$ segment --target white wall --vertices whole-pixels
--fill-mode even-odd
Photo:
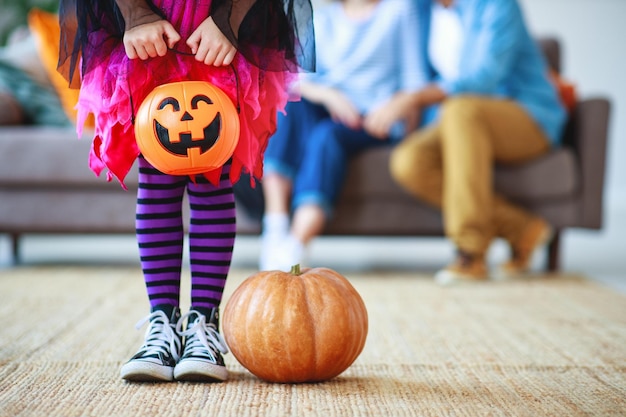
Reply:
[[[576,83],[579,93],[583,98],[600,95],[607,96],[612,100],[611,122],[609,136],[607,184],[607,204],[613,209],[626,210],[626,22],[626,0],[519,0],[525,14],[528,25],[535,35],[555,35],[562,41],[563,53],[563,72],[566,77]]]

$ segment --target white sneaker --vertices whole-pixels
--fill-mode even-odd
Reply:
[[[261,251],[259,265],[259,269],[263,271],[278,270],[286,272],[290,271],[293,265],[304,263],[305,251],[305,246],[296,238],[292,235],[288,235],[279,239],[268,236],[263,237],[261,241]]]
[[[261,245],[259,259],[259,270],[264,271],[278,269],[276,265],[280,265],[282,255],[281,249],[282,243],[287,235],[283,236],[280,236],[272,234],[263,234],[260,241]]]

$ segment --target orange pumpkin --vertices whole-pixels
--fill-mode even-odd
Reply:
[[[301,269],[295,265],[290,272],[266,271],[259,272],[249,277],[236,289],[225,306],[222,318],[225,339],[232,353],[242,365],[259,378],[270,382],[291,383],[324,381],[339,375],[353,363],[364,348],[368,329],[368,319],[366,307],[360,295],[344,276],[328,268]]]
[[[231,100],[222,90],[207,82],[187,81],[161,85],[153,90],[144,100],[138,110],[135,121],[135,135],[139,149],[147,161],[162,172],[172,175],[183,175],[202,174],[223,166],[232,155],[238,142],[240,129],[237,111]]]

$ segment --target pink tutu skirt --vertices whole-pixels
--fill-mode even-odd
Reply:
[[[78,133],[82,134],[82,127],[90,113],[95,117],[94,139],[89,159],[89,166],[98,176],[105,170],[108,181],[115,177],[124,187],[124,180],[139,154],[134,134],[133,118],[143,100],[155,87],[170,82],[190,80],[209,82],[221,88],[239,108],[240,128],[240,139],[232,157],[230,176],[233,183],[238,180],[242,172],[250,173],[252,178],[261,179],[263,170],[263,156],[269,137],[275,132],[277,111],[283,111],[287,101],[289,85],[294,81],[296,74],[288,71],[267,71],[250,64],[239,52],[231,66],[217,67],[209,66],[195,60],[185,42],[198,25],[209,16],[210,1],[191,1],[155,0],[154,5],[170,12],[167,18],[180,33],[181,39],[176,46],[163,57],[130,60],[126,55],[122,42],[103,31],[96,31],[90,34],[89,44],[98,45],[102,55],[83,68],[81,91],[77,106],[78,114]],[[222,169],[217,169],[204,174],[208,180],[217,184]]]

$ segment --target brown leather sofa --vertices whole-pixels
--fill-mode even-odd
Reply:
[[[93,175],[87,167],[90,138],[77,139],[72,129],[22,127],[0,127],[0,232],[11,235],[14,259],[19,260],[19,236],[28,233],[133,233],[136,180],[134,171],[126,178],[127,192],[114,181],[110,183]],[[571,114],[565,134],[564,146],[531,163],[514,167],[497,167],[495,181],[499,191],[547,219],[558,231],[549,246],[547,269],[554,270],[559,268],[559,247],[561,232],[568,228],[601,229],[603,222],[605,166],[610,103],[606,97],[580,99]],[[335,215],[325,230],[325,235],[400,236],[439,236],[443,235],[442,220],[439,212],[408,195],[395,184],[388,171],[389,147],[363,152],[351,161],[346,185],[337,205]],[[243,234],[258,234],[260,230],[259,216],[263,196],[241,183],[237,186],[238,208],[238,233]],[[552,67],[560,71],[560,49],[557,39],[541,39],[540,43]]]

